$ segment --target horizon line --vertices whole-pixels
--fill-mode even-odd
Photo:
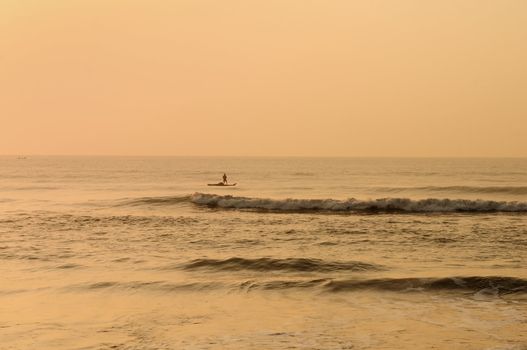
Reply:
[[[437,155],[429,156],[407,155],[398,156],[396,155],[373,155],[369,156],[349,155],[164,155],[142,154],[69,154],[30,154],[21,153],[19,154],[0,154],[0,157],[131,157],[146,157],[187,158],[406,158],[410,159],[421,158],[457,158],[461,159],[466,158],[516,158],[518,159],[527,158],[527,155],[523,156],[493,156],[475,155],[459,156],[445,155],[435,156]]]

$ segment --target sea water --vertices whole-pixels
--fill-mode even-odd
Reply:
[[[0,164],[0,349],[431,349],[527,349],[527,159],[259,158],[97,157],[2,157]],[[235,187],[211,187],[206,184],[220,182],[224,171]]]

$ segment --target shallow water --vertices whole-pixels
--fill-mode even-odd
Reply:
[[[385,349],[404,348],[427,349],[526,349],[527,343],[527,159],[318,159],[53,157],[0,157],[0,349],[274,349]],[[225,170],[235,188],[207,188],[206,183],[217,182]]]

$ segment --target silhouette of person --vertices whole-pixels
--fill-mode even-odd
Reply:
[[[223,184],[227,184],[227,176],[224,172],[223,177]]]

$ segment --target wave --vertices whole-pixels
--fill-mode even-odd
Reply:
[[[273,199],[242,197],[199,193],[195,193],[189,198],[192,203],[216,208],[233,209],[246,209],[264,211],[287,212],[319,211],[324,212],[393,212],[416,213],[469,212],[527,212],[527,202],[479,200],[449,199],[437,199],[433,198],[418,200],[414,200],[407,198],[385,198],[370,200],[359,200],[354,198],[346,200],[324,199],[285,199],[281,200]]]
[[[494,294],[527,293],[527,280],[519,278],[498,276],[472,276],[468,277],[425,278],[374,279],[366,280],[351,280],[331,281],[324,286],[328,291],[335,292],[363,289],[372,289],[386,291],[462,291]]]
[[[104,236],[111,237],[111,228],[124,228],[122,227],[137,228],[143,230],[153,229],[157,232],[151,239],[163,240],[172,237],[173,233],[159,230],[160,227],[179,227],[189,229],[201,224],[202,220],[197,217],[171,215],[173,216],[161,215],[89,215],[59,214],[43,212],[37,213],[26,213],[0,218],[0,225],[4,224],[18,230],[29,230],[54,232],[56,230],[86,232],[91,232],[94,234],[88,239],[93,240],[98,238],[105,239]],[[2,252],[2,247],[0,244],[0,252]],[[12,257],[16,258],[17,254]]]
[[[328,293],[349,292],[364,290],[373,290],[391,292],[418,292],[435,291],[466,292],[490,295],[517,294],[527,293],[527,280],[513,277],[494,277],[472,276],[468,277],[423,278],[395,278],[359,279],[340,280],[326,279],[317,279],[306,281],[271,281],[260,283],[253,283],[247,286],[247,289],[262,289],[266,290],[300,288],[300,289],[317,287]]]
[[[196,259],[182,266],[187,270],[203,269],[227,271],[233,271],[248,270],[265,272],[274,271],[314,272],[360,271],[377,270],[381,270],[382,266],[357,261],[341,262],[327,262],[319,259],[293,258],[280,259],[268,258],[247,259],[235,257],[223,260],[213,259]]]
[[[496,276],[472,276],[466,277],[426,278],[395,278],[361,279],[336,280],[332,279],[320,279],[293,281],[246,282],[243,287],[247,290],[259,290],[306,289],[317,288],[329,293],[349,292],[365,290],[372,290],[390,292],[466,292],[487,295],[522,294],[527,293],[527,280],[519,278]]]
[[[161,197],[146,197],[138,198],[130,200],[124,200],[119,203],[118,206],[134,206],[153,205],[157,205],[161,206],[166,205],[172,205],[189,202],[192,196],[163,196]]]
[[[310,290],[327,293],[336,293],[362,291],[372,291],[406,293],[442,292],[465,293],[492,296],[498,296],[512,294],[518,295],[527,293],[527,279],[501,276],[469,276],[467,277],[420,278],[388,278],[366,279],[354,279],[340,280],[328,278],[323,278],[307,280],[279,280],[255,281],[251,280],[240,282],[229,283],[217,281],[184,282],[178,283],[163,281],[130,281],[126,282],[108,281],[71,285],[63,288],[69,291],[123,290],[133,292],[142,290],[157,292],[211,291],[222,289],[237,290],[243,292],[300,289]]]
[[[131,292],[143,290],[158,292],[197,291],[208,291],[228,287],[228,286],[220,282],[198,282],[176,283],[172,283],[164,281],[130,281],[126,282],[110,281],[101,281],[103,282],[84,283],[63,287],[64,290],[69,291],[86,291],[109,290],[123,290]]]

